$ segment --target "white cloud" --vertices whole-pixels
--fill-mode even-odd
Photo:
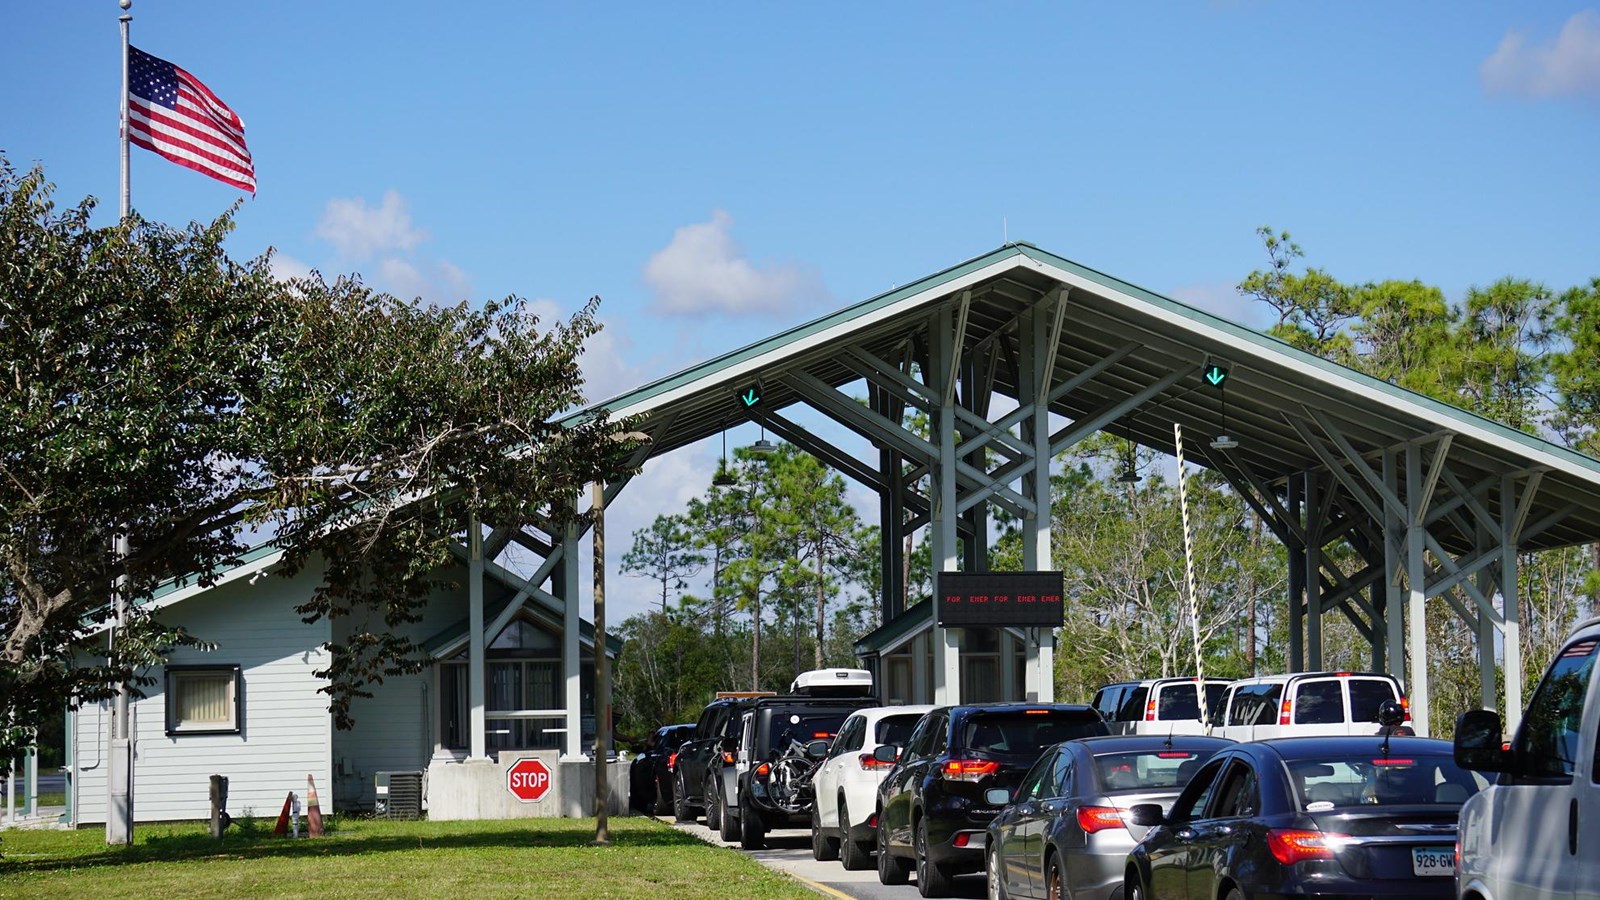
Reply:
[[[1270,308],[1253,298],[1239,294],[1235,282],[1221,281],[1181,286],[1168,291],[1167,295],[1178,301],[1222,317],[1236,323],[1253,328],[1264,328],[1271,324]]]
[[[381,205],[370,207],[364,197],[330,199],[315,232],[316,236],[330,242],[343,259],[362,262],[377,255],[411,251],[427,237],[426,233],[414,227],[406,201],[396,190],[385,191]]]
[[[1530,41],[1527,35],[1517,30],[1508,31],[1494,52],[1480,65],[1479,72],[1482,83],[1489,92],[1538,99],[1566,96],[1600,98],[1600,14],[1593,10],[1582,10],[1568,19],[1554,38],[1546,41]]]
[[[657,296],[653,310],[666,315],[691,315],[715,312],[737,315],[781,312],[804,300],[818,306],[827,294],[814,270],[791,264],[757,266],[746,259],[742,248],[730,237],[732,218],[726,211],[717,210],[710,221],[678,227],[670,243],[651,257],[644,269],[644,279]]]
[[[295,258],[279,252],[274,252],[271,261],[271,270],[273,277],[281,281],[286,281],[296,278],[301,278],[309,276],[312,268],[307,264]]]

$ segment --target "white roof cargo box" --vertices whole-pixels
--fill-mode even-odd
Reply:
[[[866,697],[872,696],[872,677],[870,672],[863,669],[830,668],[803,672],[796,678],[791,687],[791,693],[796,695]]]

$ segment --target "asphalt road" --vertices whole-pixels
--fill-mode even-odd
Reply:
[[[713,832],[697,821],[693,823],[672,823],[678,828],[716,846],[728,847],[748,855],[770,868],[787,872],[856,900],[909,900],[921,897],[916,888],[914,872],[910,885],[886,886],[879,883],[876,870],[846,871],[839,862],[818,862],[812,858],[809,829],[787,829],[770,832],[767,837],[767,849],[756,851],[739,850],[738,845],[725,843]],[[955,878],[955,889],[951,896],[959,898],[985,898],[985,883],[981,873]],[[663,821],[672,822],[671,817],[663,817]]]

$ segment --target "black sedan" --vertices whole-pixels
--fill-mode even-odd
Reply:
[[[630,766],[630,805],[641,812],[663,814],[672,811],[674,792],[670,765],[680,745],[692,737],[695,727],[693,723],[661,726],[647,738],[643,749]]]
[[[1217,751],[1234,744],[1230,740],[1198,736],[1121,735],[1084,738],[1066,742],[1048,750],[1028,773],[1012,796],[996,793],[988,799],[1008,804],[989,826],[986,863],[989,898],[1073,898],[1077,900],[1114,900],[1122,894],[1127,855],[1147,830],[1126,821],[1128,808],[1141,802],[1169,806],[1191,779]]]
[[[1455,765],[1450,743],[1426,738],[1365,736],[1292,738],[1237,744],[1217,753],[1193,778],[1165,816],[1157,804],[1134,805],[1129,820],[1152,828],[1129,856],[1124,878],[1126,900],[1240,900],[1294,896],[1447,897],[1453,894],[1455,824],[1462,802],[1486,785],[1486,780]]]

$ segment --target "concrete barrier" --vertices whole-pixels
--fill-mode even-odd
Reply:
[[[502,751],[498,760],[435,761],[429,766],[426,799],[429,820],[440,821],[556,817],[584,818],[594,816],[594,769],[592,760],[562,761],[560,751]],[[507,771],[518,759],[540,759],[551,772],[551,786],[538,801],[523,801],[513,794],[507,785]],[[627,815],[629,795],[629,762],[608,762],[607,784],[609,797],[608,815]]]

